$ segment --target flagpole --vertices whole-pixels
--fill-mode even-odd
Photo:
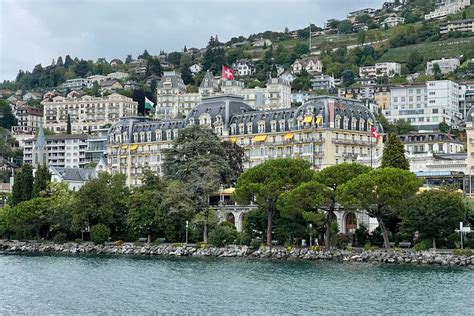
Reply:
[[[370,137],[370,167],[373,168],[373,162],[372,147],[372,134]]]

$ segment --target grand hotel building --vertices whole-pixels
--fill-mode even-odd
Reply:
[[[372,113],[360,101],[342,98],[322,96],[313,98],[301,106],[292,108],[256,111],[244,102],[242,97],[226,95],[204,97],[202,102],[189,112],[185,119],[167,120],[157,121],[142,117],[133,117],[123,118],[109,129],[109,142],[107,150],[107,159],[108,171],[112,173],[124,173],[127,177],[127,184],[131,186],[140,185],[144,170],[149,169],[158,173],[162,172],[163,149],[171,147],[173,141],[186,126],[197,125],[209,127],[223,140],[235,142],[244,148],[247,159],[246,169],[270,159],[289,157],[307,159],[314,169],[318,169],[344,162],[355,162],[358,156],[377,156],[382,150],[382,142],[370,137],[371,124],[375,124],[376,128],[380,129]]]

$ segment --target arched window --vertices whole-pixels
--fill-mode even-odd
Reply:
[[[265,121],[259,121],[258,124],[258,133],[265,133]]]
[[[354,117],[352,117],[351,121],[352,125],[351,129],[354,130],[358,129],[357,128],[357,119]]]
[[[244,126],[245,127],[244,123],[240,123],[239,126],[239,134],[244,134],[245,132]]]
[[[253,132],[253,124],[254,123],[251,122],[247,123],[247,132],[248,134],[252,134]]]
[[[270,124],[271,126],[271,132],[276,132],[277,124],[275,120],[272,120]]]
[[[236,133],[236,124],[234,123],[232,124],[231,125],[231,135],[235,135]]]
[[[346,116],[345,115],[343,122],[343,128],[345,129],[349,129],[349,118]]]
[[[280,132],[285,131],[285,120],[283,119],[284,120],[280,120],[279,125],[280,123]]]
[[[335,120],[335,128],[340,129],[341,127],[341,117],[338,113],[338,115],[336,115]]]
[[[155,132],[156,140],[162,140],[162,133],[161,129],[156,129]]]

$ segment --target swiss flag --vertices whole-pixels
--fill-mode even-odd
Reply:
[[[222,78],[225,80],[234,80],[234,70],[229,67],[225,66],[223,66],[222,69]]]
[[[377,140],[381,138],[380,132],[379,134],[374,126],[372,126],[371,129],[371,137],[373,137],[377,139]]]

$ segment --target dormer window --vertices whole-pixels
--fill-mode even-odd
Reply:
[[[247,123],[247,132],[248,134],[252,134],[253,132],[253,124],[254,123],[251,122]]]
[[[244,128],[244,124],[242,123],[240,123],[239,126],[239,134],[244,134],[245,132]]]
[[[235,135],[236,133],[236,124],[231,124],[231,135]]]
[[[280,132],[285,131],[285,120],[280,120]]]
[[[271,121],[271,132],[276,132],[276,128],[277,126],[276,121]]]
[[[348,129],[349,128],[348,124],[349,126],[349,118],[346,116],[345,115],[343,122],[343,127],[344,129]]]
[[[340,115],[337,115],[335,118],[335,128],[340,128],[341,126],[341,119]]]
[[[258,124],[258,132],[261,133],[265,133],[265,121],[260,121]]]

